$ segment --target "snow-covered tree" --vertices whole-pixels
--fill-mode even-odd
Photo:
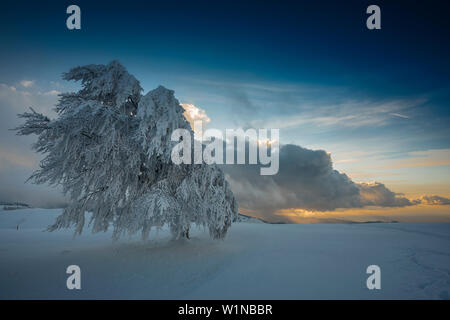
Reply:
[[[113,225],[113,238],[117,239],[124,234],[142,233],[143,239],[147,238],[152,227],[168,226],[175,237],[189,237],[190,226],[194,223],[208,228],[212,238],[223,238],[237,214],[237,203],[221,170],[215,165],[174,164],[171,160],[171,152],[175,143],[170,140],[173,130],[181,128],[193,131],[183,115],[183,110],[172,91],[161,86],[142,97],[140,83],[116,60],[107,65],[90,65],[74,68],[63,75],[63,79],[81,81],[82,89],[74,93],[63,93],[56,107],[57,119],[51,119],[32,110],[19,116],[25,119],[25,123],[17,129],[19,135],[37,134],[39,138],[32,148],[45,156],[36,172],[30,178],[37,184],[45,183],[62,186],[63,192],[69,196],[70,202],[49,230],[75,226],[76,235],[81,233],[85,224],[85,211],[92,212],[90,224],[93,232],[105,231]]]

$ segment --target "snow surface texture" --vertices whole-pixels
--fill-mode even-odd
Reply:
[[[143,242],[137,237],[121,240],[117,243],[111,242],[111,232],[91,234],[88,229],[82,237],[73,238],[73,229],[42,232],[61,213],[61,209],[25,209],[10,211],[0,211],[0,299],[46,299],[50,298],[75,299],[307,299],[448,299],[450,291],[450,224],[346,224],[284,225],[240,222],[234,224],[225,240],[211,240],[205,231],[193,229],[190,240],[171,240],[170,230],[164,229],[151,235],[149,241]],[[374,263],[381,267],[381,290],[367,290],[366,285],[366,267]],[[81,290],[67,290],[65,269],[73,263],[81,267]]]

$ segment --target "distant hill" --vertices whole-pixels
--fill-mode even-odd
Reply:
[[[0,210],[15,210],[20,209],[31,208],[31,206],[25,203],[17,202],[10,202],[0,201]]]
[[[271,222],[264,220],[263,219],[250,216],[239,213],[236,222],[243,222],[258,223],[277,224],[285,224],[285,222]]]

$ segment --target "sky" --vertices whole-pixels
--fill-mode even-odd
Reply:
[[[280,175],[269,180],[256,177],[248,170],[243,174],[238,167],[227,172],[243,212],[275,221],[316,222],[383,220],[416,221],[450,221],[450,139],[450,39],[449,3],[440,1],[244,1],[49,1],[4,3],[0,15],[0,112],[0,201],[25,201],[37,206],[60,206],[64,201],[57,190],[24,182],[37,167],[40,156],[33,153],[30,147],[34,137],[18,137],[10,130],[21,123],[16,115],[31,106],[38,111],[54,116],[52,108],[61,92],[77,90],[79,85],[61,80],[61,74],[76,66],[90,64],[105,64],[117,59],[140,81],[145,93],[161,84],[173,90],[180,103],[194,106],[208,118],[209,128],[280,128],[280,144],[296,146],[284,149],[285,168],[280,167]],[[81,30],[67,30],[66,7],[76,3],[81,9]],[[368,30],[366,8],[377,3],[381,9],[381,30]],[[317,176],[308,175],[312,168],[317,169]],[[277,205],[267,211],[267,203]]]

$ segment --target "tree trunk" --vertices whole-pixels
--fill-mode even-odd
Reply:
[[[184,231],[182,235],[182,237],[184,237],[188,239],[190,239],[189,236],[189,228],[188,228],[185,230]]]

